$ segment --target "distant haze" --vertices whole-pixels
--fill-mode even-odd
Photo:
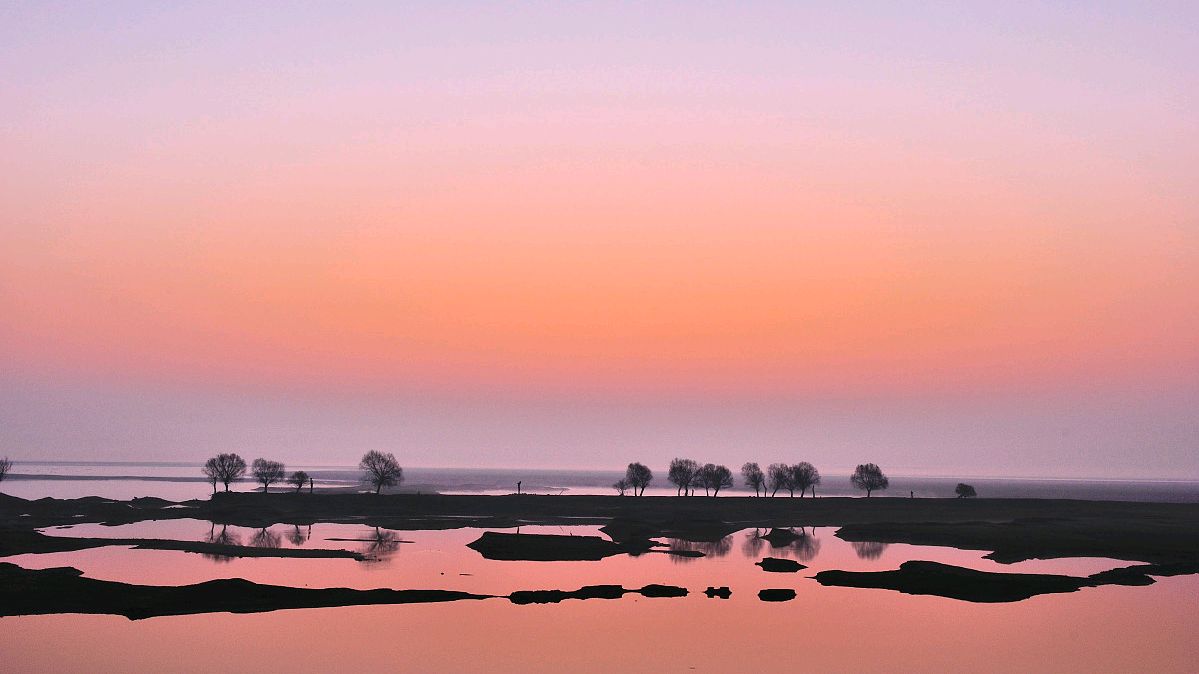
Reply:
[[[1065,6],[810,9],[781,4],[496,8],[447,2],[415,7],[366,2],[338,8],[10,3],[0,8],[0,452],[15,459],[198,460],[223,449],[305,463],[352,464],[365,449],[393,451],[406,465],[612,468],[636,459],[660,466],[676,455],[729,463],[806,460],[839,471],[868,460],[907,474],[1199,478],[1199,69],[1199,8],[1185,2]]]

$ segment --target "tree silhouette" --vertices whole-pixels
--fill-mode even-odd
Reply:
[[[261,483],[264,488],[264,493],[269,493],[269,485],[273,483],[281,481],[285,475],[285,468],[283,463],[276,461],[258,458],[254,460],[251,468],[251,472],[257,482]]]
[[[4,480],[10,471],[12,466],[12,463],[10,459],[5,457],[0,460],[0,483]]]
[[[878,466],[872,463],[858,465],[851,477],[852,484],[858,489],[866,491],[868,498],[873,490],[884,490],[888,488],[889,484],[889,480]]]
[[[639,463],[630,463],[627,467],[625,478],[630,486],[634,488],[634,495],[643,495],[645,488],[653,481],[653,475],[651,470],[643,464]]]
[[[359,465],[364,474],[364,481],[373,486],[376,494],[380,493],[382,488],[395,486],[403,482],[403,471],[392,453],[384,453],[372,450],[366,453],[362,458]]]
[[[296,492],[299,493],[302,488],[310,481],[310,477],[306,472],[301,470],[293,473],[288,481],[296,487]]]
[[[629,490],[632,486],[627,478],[622,478],[616,482],[611,486],[618,491],[620,496],[625,496],[627,490]]]
[[[203,472],[212,481],[215,494],[215,485],[218,481],[223,483],[226,492],[228,492],[230,483],[241,478],[246,473],[246,463],[240,456],[234,453],[223,453],[207,460],[203,468]]]
[[[958,498],[972,498],[978,496],[975,488],[971,485],[963,483],[958,483],[955,489],[955,493]]]
[[[757,497],[760,491],[764,496],[766,478],[759,465],[755,462],[747,462],[742,466],[741,471],[744,480],[745,486],[753,488]]]
[[[788,489],[793,495],[794,487],[792,480],[792,474],[789,466],[781,463],[773,463],[768,466],[767,473],[767,484],[771,491],[771,497],[775,496],[780,489]]]
[[[821,478],[819,472],[811,463],[805,461],[794,465],[790,470],[790,480],[794,489],[798,489],[801,499],[806,490],[819,483]]]
[[[699,464],[691,459],[676,458],[671,461],[668,473],[668,481],[677,486],[676,495],[683,495],[690,490],[692,484],[696,477],[699,470]]]
[[[733,479],[731,471],[726,466],[707,463],[699,471],[696,480],[697,486],[702,486],[705,490],[706,494],[710,493],[713,497],[717,496],[721,488],[733,486]]]

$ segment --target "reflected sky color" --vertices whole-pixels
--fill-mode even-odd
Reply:
[[[463,3],[329,7],[33,3],[0,7],[0,452],[17,458],[200,459],[218,450],[276,454],[293,462],[350,463],[366,449],[387,449],[413,465],[603,467],[636,459],[661,466],[677,453],[731,463],[802,459],[839,467],[869,460],[920,473],[1198,478],[1199,209],[1193,184],[1199,150],[1197,9],[1186,3],[899,9],[883,3],[828,10],[762,2],[735,8],[683,5],[503,9]]]
[[[261,654],[263,640],[285,655],[268,657],[266,666],[313,670],[403,666],[426,671],[500,671],[560,669],[595,673],[629,666],[630,651],[652,670],[741,671],[769,668],[758,644],[768,644],[793,655],[798,670],[857,671],[864,656],[900,671],[930,670],[1125,671],[1185,672],[1197,654],[1193,641],[1195,576],[1166,577],[1147,587],[1106,586],[1005,604],[981,604],[877,590],[820,586],[808,576],[821,569],[891,570],[907,559],[925,559],[989,571],[1088,574],[1129,563],[1102,559],[1033,560],[1005,566],[981,558],[982,552],[896,544],[885,547],[877,557],[862,556],[852,545],[833,536],[834,528],[809,528],[806,534],[822,543],[814,556],[795,547],[771,550],[773,556],[801,559],[809,568],[796,573],[766,573],[752,564],[771,548],[749,545],[753,530],[734,533],[719,554],[679,563],[662,554],[611,557],[598,562],[499,562],[486,560],[464,545],[479,535],[478,529],[399,532],[412,542],[381,563],[310,559],[240,559],[221,564],[190,553],[113,548],[8,558],[28,569],[72,565],[94,578],[166,585],[232,577],[310,587],[452,588],[484,593],[505,593],[520,589],[574,589],[586,584],[611,583],[631,587],[664,582],[688,587],[692,592],[684,598],[570,601],[546,606],[515,606],[501,599],[465,603],[298,610],[252,615],[213,614],[131,621],[122,618],[71,615],[1,619],[0,644],[24,671],[85,668],[97,658],[123,669],[239,671]],[[211,531],[207,522],[180,520],[107,527],[91,524],[47,531],[54,535],[179,537],[202,541]],[[354,547],[323,539],[371,534],[365,526],[317,523],[304,547]],[[774,605],[757,600],[762,588],[795,588],[797,599]],[[595,535],[595,527],[522,527],[522,532]],[[734,593],[729,600],[707,599],[701,591],[709,585],[729,585]],[[180,651],[204,656],[212,643],[222,644],[220,656],[179,659]],[[277,525],[269,529],[284,541],[293,527]],[[245,540],[259,530],[229,527]],[[80,636],[50,646],[64,630]],[[862,656],[862,635],[869,635],[869,652]],[[696,649],[697,639],[712,648]]]

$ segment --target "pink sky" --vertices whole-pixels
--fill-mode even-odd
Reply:
[[[589,466],[686,454],[730,462],[806,458],[838,466],[883,459],[917,473],[1199,476],[1199,233],[1196,11],[1183,5],[1006,10],[982,7],[896,15],[886,8],[826,11],[763,4],[742,8],[537,8],[511,12],[448,4],[402,9],[364,4],[334,11],[142,6],[7,5],[0,16],[0,388],[0,451],[16,458],[196,459],[223,448],[346,464],[365,448],[387,448],[412,464]]]

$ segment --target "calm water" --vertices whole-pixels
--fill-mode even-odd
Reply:
[[[692,592],[686,598],[567,601],[556,605],[516,606],[501,599],[443,604],[296,610],[253,615],[216,614],[131,621],[118,617],[68,615],[0,619],[0,646],[8,671],[244,671],[248,669],[315,671],[360,669],[423,671],[753,671],[783,668],[798,671],[938,671],[1194,671],[1199,576],[1164,578],[1151,587],[1101,587],[1010,604],[984,605],[877,590],[822,587],[809,577],[820,569],[891,570],[907,559],[925,559],[985,570],[1087,574],[1128,563],[1101,559],[1041,560],[1003,566],[982,558],[982,553],[934,547],[848,543],[834,537],[834,528],[810,529],[802,542],[774,550],[747,529],[714,544],[670,543],[707,552],[706,558],[687,559],[661,554],[613,557],[597,562],[509,562],[488,560],[466,547],[483,529],[390,532],[360,525],[317,524],[310,527],[224,528],[196,519],[109,526],[90,524],[48,530],[55,535],[208,539],[218,536],[252,545],[359,549],[378,558],[370,562],[336,559],[216,559],[189,553],[114,548],[6,558],[29,569],[73,565],[90,577],[146,584],[181,584],[234,576],[259,582],[314,587],[444,588],[499,595],[522,589],[572,589],[591,584],[620,584],[633,589],[652,582],[685,586]],[[752,564],[766,555],[794,558],[810,567],[797,574],[771,574]],[[795,588],[797,599],[775,605],[757,599],[762,588]],[[522,527],[522,532],[597,535],[595,527]],[[731,600],[707,599],[701,591],[709,585],[729,585]]]
[[[486,672],[548,671],[597,672],[862,671],[1193,672],[1199,657],[1198,575],[1162,579],[1150,587],[1107,586],[1009,604],[985,605],[878,590],[822,587],[809,577],[823,569],[886,570],[914,558],[986,570],[1084,575],[1129,563],[1102,559],[1038,560],[1003,566],[982,558],[983,553],[935,547],[848,543],[834,537],[835,528],[809,529],[801,543],[773,549],[747,529],[711,545],[669,541],[673,547],[702,550],[708,556],[692,560],[658,553],[608,558],[598,562],[491,562],[465,546],[484,530],[390,531],[349,524],[317,524],[310,527],[223,528],[205,521],[184,519],[109,527],[89,523],[47,530],[54,535],[222,540],[250,545],[355,549],[376,558],[368,562],[340,559],[224,559],[179,552],[115,548],[3,558],[27,568],[72,566],[95,578],[145,584],[185,584],[220,578],[243,578],[262,583],[315,587],[453,589],[493,595],[533,589],[573,589],[590,584],[618,584],[632,589],[650,583],[681,585],[692,592],[683,598],[569,601],[550,605],[515,606],[502,599],[459,603],[296,610],[250,615],[215,614],[130,621],[120,617],[65,615],[0,619],[0,647],[4,671],[339,671],[350,670]],[[205,496],[208,485],[190,480],[194,466],[69,465],[18,466],[19,471],[67,478],[6,481],[4,491],[24,497],[102,495],[125,498],[152,494],[176,499]],[[438,484],[443,491],[498,491],[515,473],[504,471],[414,471],[409,483]],[[1099,491],[1144,494],[1165,490],[1182,500],[1194,485],[1126,483],[1009,484],[996,481],[990,489]],[[565,483],[568,493],[597,493],[609,474],[522,472],[535,488]],[[796,574],[768,574],[753,564],[766,555],[796,559],[810,567]],[[352,485],[352,470],[313,466],[325,486]],[[784,603],[763,603],[756,595],[763,588],[792,588],[798,598]],[[596,527],[522,527],[525,533],[598,535]],[[731,600],[708,599],[701,592],[710,585],[731,587]],[[940,481],[911,479],[910,484],[932,491],[944,488]]]

